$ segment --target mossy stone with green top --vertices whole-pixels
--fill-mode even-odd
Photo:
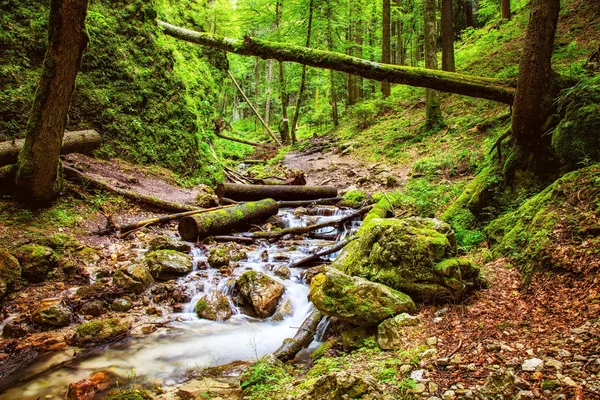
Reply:
[[[108,319],[93,321],[79,325],[76,329],[77,339],[80,344],[95,343],[102,343],[120,338],[126,336],[129,332],[128,326],[118,318],[112,318]]]
[[[184,254],[174,250],[157,250],[147,254],[145,258],[149,271],[153,278],[164,281],[187,275],[192,272],[193,266],[193,259],[190,255]]]
[[[20,247],[15,250],[14,254],[21,264],[23,277],[32,282],[40,282],[46,280],[51,272],[58,268],[59,264],[59,259],[54,250],[48,247],[35,244],[28,244]]]
[[[6,250],[0,248],[0,299],[8,292],[10,286],[21,277],[22,270],[18,260]]]

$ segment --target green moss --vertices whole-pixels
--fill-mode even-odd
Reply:
[[[76,329],[76,333],[78,338],[79,343],[83,344],[92,343],[100,343],[118,339],[125,336],[130,332],[128,328],[119,318],[110,318],[112,319],[98,320],[79,325]]]
[[[151,400],[154,398],[149,391],[145,390],[133,389],[128,390],[124,390],[118,393],[109,395],[106,398],[106,400]]]
[[[206,301],[207,300],[201,299],[197,302],[195,309],[195,310],[198,315],[202,314],[203,311],[207,309],[208,305]]]

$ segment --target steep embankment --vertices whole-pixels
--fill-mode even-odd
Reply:
[[[156,15],[167,16],[173,21],[185,21],[197,24],[196,17],[201,14],[202,7],[193,1],[180,2],[174,7],[163,1],[149,2],[141,1],[117,2],[104,0],[90,3],[87,21],[90,43],[84,57],[69,115],[68,130],[94,128],[101,133],[104,143],[99,155],[106,157],[120,157],[136,163],[161,165],[187,177],[198,177],[199,181],[214,182],[221,172],[212,166],[213,159],[208,147],[216,96],[227,62],[223,54],[178,42],[162,35],[154,24]],[[46,47],[48,8],[48,2],[40,0],[27,1],[10,0],[0,3],[0,19],[2,27],[0,35],[0,141],[23,136]]]

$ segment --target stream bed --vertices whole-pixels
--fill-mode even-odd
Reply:
[[[207,261],[207,248],[194,246],[191,253],[194,259],[194,270],[188,275],[179,279],[178,284],[184,288],[191,299],[180,312],[165,311],[155,332],[144,335],[134,335],[124,340],[96,351],[90,356],[73,359],[74,348],[70,347],[34,364],[22,373],[23,378],[20,383],[0,393],[0,400],[19,399],[64,399],[69,385],[89,377],[95,372],[102,371],[118,377],[122,382],[133,381],[148,382],[155,385],[168,386],[183,381],[189,371],[225,364],[237,360],[254,360],[279,348],[285,338],[293,337],[301,324],[311,312],[313,308],[307,297],[309,289],[303,278],[304,268],[290,268],[290,278],[282,279],[272,272],[279,266],[286,266],[316,251],[334,245],[336,241],[304,238],[302,239],[271,244],[264,241],[257,245],[248,247],[247,258],[236,264],[232,276],[222,276],[218,269],[198,269]],[[280,302],[289,301],[292,311],[290,315],[278,321],[272,318],[258,319],[245,314],[235,304],[232,298],[235,279],[248,269],[267,274],[285,286],[285,290]],[[222,322],[212,321],[199,318],[194,311],[195,305],[201,295],[216,289],[228,296],[232,310],[232,318]],[[285,227],[302,226],[338,218],[353,211],[331,207],[320,207],[311,210],[310,215],[300,214],[291,209],[281,209],[278,215],[285,223]],[[320,229],[321,236],[334,234],[337,242],[359,227],[360,221],[352,221],[336,232],[333,227]],[[325,318],[319,327],[315,340],[309,348],[316,349],[327,324]],[[55,367],[69,360],[74,360],[66,365]],[[327,257],[335,258],[337,253]]]

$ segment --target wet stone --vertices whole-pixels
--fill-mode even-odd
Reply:
[[[31,244],[30,244],[19,247],[15,252],[15,256],[19,261],[22,268],[22,273],[24,278],[32,282],[40,282],[46,280],[51,272],[58,268],[59,264],[59,258],[51,248],[39,245]]]
[[[130,300],[123,298],[117,298],[112,302],[111,307],[114,311],[121,312],[126,312],[130,310],[132,306],[132,302]]]
[[[90,315],[94,317],[98,317],[104,313],[104,304],[102,301],[98,300],[94,300],[84,303],[81,307],[79,312],[83,315]]]
[[[37,324],[48,326],[59,327],[68,326],[71,322],[73,315],[70,309],[60,303],[59,303],[44,307],[43,307],[34,312],[32,317],[34,322]]]
[[[231,308],[227,296],[218,290],[213,290],[208,294],[201,297],[196,304],[195,309],[198,317],[215,321],[224,321],[229,319],[232,314]]]
[[[174,238],[167,235],[162,235],[156,237],[150,241],[149,246],[149,251],[164,250],[172,250],[185,253],[189,253],[191,250],[191,244],[187,243]]]
[[[154,279],[165,281],[189,274],[193,268],[193,260],[191,256],[172,250],[157,250],[147,254],[145,258],[150,273]]]

